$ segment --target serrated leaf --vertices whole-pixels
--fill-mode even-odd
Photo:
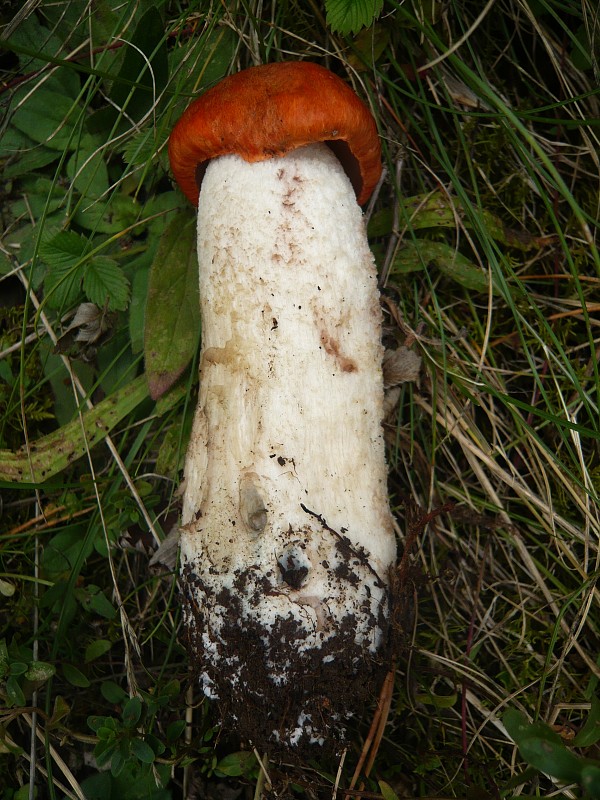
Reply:
[[[108,171],[104,159],[103,151],[96,148],[85,148],[81,147],[68,159],[66,170],[68,176],[76,190],[84,197],[90,199],[95,199],[101,196],[109,187]]]
[[[162,235],[150,271],[145,320],[144,348],[146,371],[151,398],[156,399],[166,392],[183,372],[192,359],[196,348],[200,323],[198,295],[198,273],[194,219],[187,214],[179,213],[169,224]]]
[[[83,275],[83,287],[88,299],[101,308],[107,306],[110,311],[125,310],[129,299],[129,282],[116,262],[107,256],[97,256],[87,262]]]
[[[343,34],[358,33],[361,28],[370,26],[380,13],[383,6],[383,0],[326,0],[326,21],[333,31]]]
[[[78,143],[78,137],[74,127],[76,116],[80,111],[74,101],[59,91],[52,91],[42,85],[33,92],[29,94],[21,105],[17,105],[16,111],[11,118],[11,123],[16,129],[29,136],[36,142],[56,151],[62,151],[75,148]]]
[[[72,231],[61,231],[43,242],[40,247],[40,254],[50,267],[71,265],[85,255],[88,246],[86,240],[78,234]]]
[[[44,284],[46,298],[48,303],[51,307],[59,309],[73,304],[80,292],[86,251],[88,246],[86,241],[83,237],[72,231],[61,231],[40,245],[40,256],[48,266],[48,270]]]
[[[47,301],[50,306],[55,309],[60,309],[67,308],[73,305],[80,295],[82,274],[80,267],[76,265],[71,265],[67,266],[53,266],[47,273],[44,285]]]

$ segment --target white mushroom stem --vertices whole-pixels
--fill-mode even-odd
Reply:
[[[223,156],[209,163],[200,192],[198,226],[202,338],[200,397],[187,457],[181,548],[190,643],[199,660],[205,693],[222,701],[234,722],[247,735],[292,745],[320,741],[329,734],[317,707],[327,697],[336,706],[329,717],[337,721],[352,711],[353,692],[364,682],[388,637],[388,573],[397,553],[388,501],[382,429],[381,316],[374,265],[361,214],[348,178],[327,146],[317,143],[280,158],[249,164],[237,156]]]

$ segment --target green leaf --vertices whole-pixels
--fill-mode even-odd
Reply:
[[[118,747],[118,742],[113,738],[109,739],[102,739],[99,741],[94,749],[94,754],[98,767],[103,767],[109,763]]]
[[[374,66],[385,51],[390,40],[390,29],[381,24],[376,24],[367,29],[361,31],[355,39],[353,43],[353,52],[348,55],[348,61],[352,67],[358,71],[364,71],[373,70]]]
[[[67,162],[66,172],[75,189],[85,198],[90,200],[98,198],[106,192],[109,186],[108,171],[104,159],[103,151],[96,148],[86,148],[80,147]]]
[[[136,726],[140,718],[142,710],[142,703],[139,697],[135,696],[129,699],[125,704],[122,711],[122,716],[123,722],[127,727],[132,728]]]
[[[131,741],[131,752],[143,763],[149,764],[153,762],[155,758],[155,754],[152,748],[144,741],[138,738],[133,738]]]
[[[458,697],[456,692],[446,695],[440,694],[436,694],[432,691],[422,693],[418,693],[416,696],[417,701],[427,705],[431,705],[437,708],[451,708],[456,704]]]
[[[0,577],[0,594],[5,597],[9,597],[13,596],[16,590],[14,583],[7,581]],[[5,380],[5,377],[0,374],[0,381]]]
[[[393,261],[391,269],[391,274],[404,274],[425,269],[430,265],[434,265],[445,275],[471,291],[481,293],[488,292],[488,276],[477,266],[453,247],[443,242],[423,240],[405,241],[398,250]]]
[[[129,299],[129,282],[115,261],[105,256],[96,256],[86,264],[83,280],[83,287],[88,299],[101,308],[107,306],[109,310],[125,310]]]
[[[113,681],[108,680],[101,683],[101,694],[107,701],[116,705],[121,703],[129,697],[123,688]]]
[[[7,679],[5,686],[7,699],[10,706],[24,706],[26,702],[25,696],[18,681],[17,677],[12,676]]]
[[[398,800],[398,796],[390,786],[384,780],[379,780],[378,782],[382,796],[383,796],[384,800]]]
[[[356,33],[363,27],[369,27],[382,10],[384,0],[326,0],[326,21],[333,31],[343,34]]]
[[[539,721],[534,723],[530,723],[524,714],[513,709],[508,709],[502,717],[502,721],[507,731],[516,744],[519,745],[527,738],[536,737],[558,745],[563,743],[559,735],[543,722]]]
[[[99,639],[92,642],[86,647],[84,661],[88,663],[95,660],[105,654],[112,647],[112,643],[109,640]]]
[[[78,458],[86,453],[87,449],[103,439],[125,416],[147,397],[147,386],[145,377],[141,376],[101,402],[93,409],[86,412],[58,430],[36,441],[28,448],[21,448],[15,452],[0,449],[0,480],[15,482],[30,482],[41,483],[57,474]]]
[[[166,42],[163,21],[159,12],[155,6],[151,6],[140,19],[130,40],[125,43],[125,57],[111,93],[111,99],[115,108],[122,109],[127,118],[138,121],[146,114],[155,102],[157,97],[165,87],[168,79],[168,63]]]
[[[40,661],[32,661],[25,674],[26,679],[33,682],[44,682],[54,675],[56,671],[55,667],[51,664]]]
[[[547,237],[532,236],[528,231],[508,229],[500,219],[486,210],[477,210],[476,217],[473,209],[469,210],[467,205],[462,205],[458,197],[440,192],[430,192],[416,195],[398,200],[400,224],[400,230],[414,231],[428,229],[456,229],[458,223],[472,230],[476,227],[485,229],[486,234],[505,246],[523,251],[538,249],[548,242]],[[386,208],[377,212],[372,216],[368,226],[368,234],[370,238],[388,235],[393,230],[394,214],[392,209]]]
[[[11,119],[11,124],[18,130],[30,137],[36,142],[56,151],[62,151],[75,148],[78,143],[78,136],[74,127],[75,123],[75,116],[79,115],[81,110],[69,97],[58,91],[52,91],[42,84],[26,97],[23,92],[18,92],[16,98],[16,110]]]
[[[181,693],[181,682],[177,679],[173,679],[170,681],[161,688],[160,693],[161,697],[165,697],[172,701],[176,701],[180,697]]]
[[[47,274],[45,282],[45,291],[47,300],[50,307],[59,310],[65,310],[75,304],[81,292],[81,281],[82,275],[81,266],[76,263],[69,265],[52,267]]]
[[[573,740],[572,744],[576,747],[588,747],[593,745],[600,740],[600,700],[597,696],[593,696],[591,703],[591,707],[585,723]]]
[[[71,707],[62,695],[57,695],[54,700],[52,715],[48,723],[49,727],[54,727],[71,712]]]
[[[596,762],[597,763],[586,763],[581,770],[581,783],[585,791],[595,800],[600,799],[600,763]]]
[[[28,14],[10,34],[10,44],[16,48],[22,48],[31,52],[58,55],[64,51],[64,41],[57,31],[65,29],[57,27],[53,31],[41,23],[35,14]],[[38,58],[21,53],[18,58],[22,73],[31,73],[40,70],[44,72],[44,86],[54,88],[62,94],[73,99],[77,98],[80,90],[80,82],[78,73],[74,67],[67,65],[58,68],[49,75],[48,68],[48,61],[42,57]],[[60,24],[64,25],[65,8],[60,8]],[[47,20],[48,9],[44,9],[44,16]],[[72,37],[73,31],[68,31]]]
[[[24,150],[16,143],[14,137],[10,135],[15,132],[9,129],[2,139],[0,146],[0,154],[5,158],[18,152],[19,156],[10,163],[3,166],[3,176],[5,180],[19,178],[37,170],[55,161],[60,156],[57,152],[29,140],[29,146],[23,143]]]
[[[111,762],[111,773],[114,777],[118,777],[126,766],[128,759],[128,754],[124,754],[120,749],[116,749],[112,757]]]
[[[545,738],[533,737],[527,737],[519,743],[519,751],[523,759],[529,764],[535,767],[540,771],[566,782],[580,782],[582,764],[581,759],[565,748],[562,742],[556,743]]]
[[[183,733],[186,727],[186,720],[178,720],[169,724],[166,730],[166,740],[169,745],[173,746]]]
[[[198,271],[196,249],[195,222],[188,213],[181,213],[176,216],[166,228],[160,240],[150,273],[145,320],[144,346],[146,370],[151,397],[156,400],[178,379],[192,359],[196,349],[200,325],[198,293]]]
[[[93,586],[88,586],[88,590],[90,594],[87,600],[87,608],[90,610],[107,619],[114,619],[117,613],[116,609],[99,587]]]
[[[90,715],[87,719],[87,723],[90,728],[96,733],[100,727],[102,727],[105,718],[99,715]]]
[[[62,667],[63,674],[66,680],[71,684],[79,688],[88,688],[90,685],[90,681],[78,668],[71,664],[63,662]]]
[[[88,243],[83,237],[72,231],[61,231],[40,245],[40,256],[45,261],[49,268],[45,281],[45,291],[48,303],[54,308],[60,308],[72,305],[80,291],[86,253],[88,249]]]
[[[143,349],[145,311],[149,279],[151,254],[146,251],[143,256],[139,258],[131,265],[133,273],[131,292],[131,301],[129,307],[129,329],[132,353],[140,353]]]
[[[559,735],[547,725],[540,721],[533,723],[528,722],[525,715],[510,708],[503,716],[502,720],[509,734],[516,743],[523,759],[530,765],[542,772],[566,782],[579,782],[581,771],[584,762],[565,747]]]
[[[246,774],[255,766],[255,757],[253,753],[249,751],[241,751],[232,753],[220,760],[215,768],[215,773],[221,776],[236,777]]]
[[[40,247],[40,254],[49,267],[66,267],[71,266],[81,260],[86,254],[89,248],[87,240],[73,231],[61,231],[42,243]]]
[[[224,26],[217,26],[204,37],[197,37],[192,40],[180,40],[180,45],[169,54],[173,73],[184,78],[180,88],[181,95],[174,109],[174,119],[182,113],[184,109],[189,103],[189,97],[193,96],[216,83],[228,74],[229,69],[238,47],[238,39],[231,28]],[[190,69],[185,67],[190,64],[197,64],[200,69]]]
[[[148,733],[145,736],[144,742],[151,747],[155,755],[156,756],[160,756],[165,752],[166,748],[165,744],[156,736],[152,734]]]

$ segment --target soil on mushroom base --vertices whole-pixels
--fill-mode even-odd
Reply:
[[[390,666],[393,647],[387,595],[375,615],[365,608],[364,612],[370,615],[369,624],[382,631],[382,643],[374,656],[365,645],[356,643],[357,619],[349,612],[339,622],[335,634],[316,647],[303,649],[301,645],[307,630],[294,618],[278,618],[269,630],[252,618],[244,604],[274,590],[273,583],[249,569],[236,575],[233,589],[222,589],[215,599],[221,609],[219,634],[215,636],[208,626],[206,610],[197,603],[209,590],[201,576],[187,564],[183,571],[184,605],[190,659],[208,691],[218,697],[219,714],[225,731],[238,734],[243,741],[276,759],[280,756],[301,763],[311,758],[342,751],[345,739],[345,725],[350,716],[375,703],[384,677]],[[346,580],[351,587],[358,580],[353,567],[357,555],[349,549],[347,553]],[[341,544],[338,552],[345,553]]]

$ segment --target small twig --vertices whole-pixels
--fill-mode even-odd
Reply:
[[[345,792],[346,799],[352,795],[363,767],[366,763],[364,774],[367,778],[373,766],[387,722],[391,705],[395,672],[395,666],[392,662],[392,666],[386,675],[379,696],[378,702],[368,734],[363,746],[359,760],[356,767],[349,787]],[[363,783],[357,792],[362,792],[364,785]]]
[[[347,748],[345,748],[342,753],[338,767],[334,786],[332,794],[332,800],[336,800],[337,794],[339,787],[341,776],[347,753]]]

